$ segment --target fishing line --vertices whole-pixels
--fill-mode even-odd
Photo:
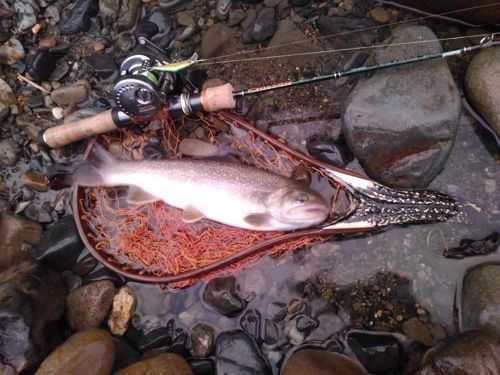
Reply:
[[[289,54],[278,55],[246,58],[229,60],[225,60],[213,62],[206,62],[206,60],[199,60],[198,65],[207,65],[222,64],[242,62],[274,59],[281,58],[285,58],[303,56],[321,55],[339,52],[354,51],[368,49],[376,49],[390,47],[437,42],[456,40],[468,39],[476,37],[483,37],[491,35],[495,36],[500,34],[500,31],[495,33],[488,33],[465,36],[444,38],[427,40],[405,42],[367,46],[350,47],[338,49],[332,49],[324,51],[318,51]]]
[[[288,43],[280,44],[280,45],[264,47],[256,49],[228,54],[211,58],[200,60],[203,63],[219,59],[231,57],[246,54],[255,53],[261,51],[305,43],[309,43],[313,41],[323,40],[337,36],[341,36],[348,35],[365,31],[376,30],[380,28],[393,26],[401,24],[404,24],[436,17],[472,10],[495,6],[500,5],[500,1],[492,4],[488,4],[461,9],[427,16],[419,17],[409,20],[400,21],[382,25],[365,28],[322,36]]]

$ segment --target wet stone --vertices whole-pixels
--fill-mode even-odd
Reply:
[[[396,372],[400,371],[402,362],[402,352],[398,340],[391,334],[364,332],[360,331],[348,332],[347,338],[347,342],[350,348],[354,353],[362,365],[371,373],[381,373]]]
[[[21,177],[21,181],[26,185],[35,190],[40,192],[44,192],[48,191],[48,182],[47,178],[43,175],[39,173],[32,171],[26,171]]]
[[[500,263],[485,263],[477,266],[467,271],[464,277],[462,284],[461,296],[459,314],[460,328],[464,331],[475,329],[484,329],[500,334]]]
[[[192,356],[199,358],[207,357],[213,351],[214,347],[214,340],[215,332],[213,328],[207,325],[202,323],[198,323],[192,328],[190,337],[191,341],[190,351]]]
[[[416,375],[458,374],[463,375],[492,374],[498,373],[498,364],[500,361],[500,336],[492,332],[482,331],[467,331],[449,340],[444,344],[436,348],[436,352]]]
[[[366,373],[363,369],[347,356],[341,354],[331,353],[323,350],[305,349],[296,352],[286,361],[281,372],[282,375],[301,375],[305,374],[324,375],[365,375]]]
[[[267,305],[266,310],[266,317],[269,317],[272,321],[277,322],[282,321],[285,317],[288,311],[288,307],[285,303],[281,302],[272,302]]]
[[[88,254],[84,256],[79,260],[78,261],[73,268],[73,271],[76,275],[80,276],[84,276],[88,274],[94,270],[97,267],[98,263],[97,259],[92,256],[91,254]]]
[[[192,370],[194,375],[211,375],[215,374],[215,365],[213,361],[208,359],[197,359],[191,358],[193,359],[188,359],[188,362]]]
[[[59,334],[55,328],[55,322],[62,317],[64,310],[64,288],[60,276],[49,268],[36,262],[25,260],[14,265],[0,273],[0,363],[11,366],[17,373],[32,372],[49,352],[53,345],[52,339],[57,340]]]
[[[117,336],[112,336],[112,338],[115,350],[115,359],[113,367],[113,373],[132,364],[139,361],[139,354],[124,338]]]
[[[224,49],[232,38],[233,34],[231,29],[227,26],[221,23],[219,23],[212,26],[206,31],[202,35],[201,53],[203,58],[208,58],[215,57],[222,53],[223,53]]]
[[[421,188],[426,187],[444,166],[455,140],[461,108],[459,93],[449,69],[445,61],[435,61],[378,71],[368,78],[361,77],[345,102],[343,113],[344,132],[349,146],[367,174],[376,180],[389,186]],[[377,50],[374,54],[376,64],[412,56],[437,52],[443,50],[437,40],[433,43],[414,44],[404,50],[391,48]],[[432,40],[437,38],[430,29],[420,26],[399,26],[384,43],[395,43],[406,42],[418,39]],[[415,80],[416,75],[421,79]]]
[[[78,0],[73,3],[72,7],[63,12],[59,25],[62,35],[69,35],[76,34],[82,31],[88,31],[90,28],[90,18],[98,13],[98,0]]]
[[[319,160],[341,168],[343,168],[352,160],[352,156],[344,142],[340,141],[328,140],[314,140],[307,143],[307,149],[309,154],[313,157]]]
[[[126,286],[120,289],[114,297],[111,312],[108,321],[108,326],[112,334],[120,336],[124,334],[128,328],[133,314],[135,310],[136,300],[134,290]]]
[[[138,362],[120,370],[113,375],[181,375],[191,375],[193,374],[186,360],[180,356],[172,353],[164,353],[148,359]]]
[[[260,312],[252,309],[253,310],[247,310],[243,315],[240,320],[240,325],[243,330],[251,337],[256,340],[260,340],[261,321],[262,321]]]
[[[469,65],[465,79],[465,86],[468,96],[474,106],[482,115],[491,127],[500,135],[500,93],[498,89],[500,86],[500,78],[498,72],[498,62],[500,59],[500,47],[494,47],[482,50],[476,55]]]
[[[173,338],[172,339],[173,334],[172,330],[166,327],[161,327],[151,331],[146,335],[140,338],[137,345],[137,349],[141,352],[146,352],[153,349],[169,347],[172,344]]]
[[[0,162],[10,167],[15,165],[19,159],[20,149],[17,143],[9,139],[5,139],[0,142]]]
[[[44,234],[41,241],[37,246],[30,250],[30,255],[36,259],[46,264],[52,268],[60,272],[73,269],[79,257],[85,249],[76,228],[75,222],[73,217],[68,215],[62,218],[52,225],[48,229]]]
[[[276,323],[268,319],[265,319],[264,325],[263,336],[262,338],[267,345],[272,345],[276,344],[279,340],[281,336],[280,331],[280,329]]]
[[[21,42],[18,39],[12,38],[0,46],[0,63],[9,65],[13,65],[20,61],[25,57],[25,53],[24,48]]]
[[[41,240],[42,228],[40,224],[34,221],[28,220],[19,215],[16,215],[5,211],[0,213],[0,226],[1,230],[0,243],[0,271],[6,269],[11,266],[18,263],[26,257],[26,253],[22,249],[24,244],[35,245]]]
[[[430,347],[433,342],[429,329],[422,321],[417,318],[411,318],[403,323],[402,328],[406,336],[411,339]]]
[[[214,279],[207,284],[203,293],[203,301],[209,306],[225,316],[232,317],[239,315],[246,307],[246,302],[241,295],[239,291],[239,285],[236,284],[236,280],[233,276]]]
[[[42,375],[71,374],[85,373],[100,375],[109,375],[112,369],[115,357],[115,350],[111,336],[107,331],[96,329],[76,333],[68,338],[65,342],[55,349],[43,362],[34,375]]]
[[[171,26],[169,21],[169,17],[161,10],[157,10],[153,12],[149,16],[147,20],[157,25],[159,31],[152,37],[151,41],[160,41],[167,36],[171,29]]]
[[[258,348],[254,341],[242,331],[229,331],[221,334],[217,337],[216,346],[216,368],[217,374],[230,374],[253,375],[267,375],[271,374],[271,370],[267,361]]]
[[[245,19],[246,15],[245,11],[242,9],[238,9],[234,10],[229,13],[228,22],[229,26],[234,26],[239,24],[239,23]]]
[[[106,317],[111,306],[116,293],[116,289],[111,281],[99,281],[79,288],[69,294],[66,299],[67,320],[70,326],[73,331],[79,331],[87,329],[99,327]]]
[[[8,83],[2,79],[0,79],[0,120],[4,118],[9,114],[10,110],[10,106],[17,103],[17,99]],[[2,152],[3,148],[4,147],[0,148],[0,153]],[[5,142],[6,140],[1,141]]]

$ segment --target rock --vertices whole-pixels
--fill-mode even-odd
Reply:
[[[118,17],[117,23],[115,25],[118,31],[126,31],[130,30],[134,28],[139,18],[141,9],[141,0],[120,0],[120,11]]]
[[[232,276],[228,276],[230,277],[218,278],[210,280],[206,286],[203,293],[203,301],[218,312],[226,316],[231,317],[239,315],[246,307],[246,302],[240,294],[239,291],[239,286],[236,285],[236,279]]]
[[[85,57],[85,61],[93,70],[98,77],[102,79],[113,79],[114,75],[118,73],[117,67],[114,56],[111,54],[105,54],[97,53],[92,55]]]
[[[52,340],[57,340],[58,332],[53,328],[57,320],[61,318],[64,312],[64,286],[59,275],[47,267],[33,261],[25,260],[14,265],[0,273],[0,363],[9,365],[18,373],[31,373],[41,361],[49,352],[53,343]]]
[[[391,12],[387,10],[382,7],[377,6],[370,11],[370,14],[375,21],[379,23],[386,23],[390,20],[391,16]]]
[[[193,374],[186,360],[177,354],[169,353],[164,353],[153,357],[133,364],[113,374],[114,375],[191,375]]]
[[[347,334],[347,342],[350,348],[364,368],[371,373],[397,373],[401,371],[402,365],[403,353],[398,340],[391,333],[378,333],[358,331],[352,331]]]
[[[172,343],[174,334],[173,330],[168,327],[161,327],[151,331],[146,335],[140,338],[137,345],[137,349],[141,352],[146,352],[154,349],[163,348],[169,347]]]
[[[122,337],[118,336],[112,336],[114,346],[115,350],[115,359],[113,367],[113,373],[132,364],[137,362],[140,356],[138,352]]]
[[[253,8],[251,8],[247,10],[245,18],[241,21],[241,28],[244,30],[248,30],[254,23],[257,17],[257,13],[255,9]]]
[[[281,302],[272,302],[267,305],[266,310],[266,317],[268,317],[274,322],[278,322],[282,321],[285,317],[288,311],[288,308],[286,304]]]
[[[435,349],[435,353],[427,357],[427,362],[423,367],[416,375],[427,375],[454,374],[459,375],[498,374],[500,359],[500,337],[492,332],[478,331],[468,331],[453,338]]]
[[[69,35],[76,34],[82,31],[88,31],[90,28],[90,18],[98,13],[99,8],[98,5],[98,0],[78,0],[73,3],[72,7],[63,12],[59,25],[62,35]]]
[[[301,375],[305,374],[324,375],[365,375],[366,373],[361,367],[348,357],[344,355],[321,350],[309,349],[305,349],[294,353],[289,358],[285,363],[281,372],[281,375]]]
[[[3,212],[0,212],[0,226],[1,230],[0,243],[0,272],[21,261],[26,258],[26,253],[22,251],[23,244],[35,245],[40,241],[42,230],[42,228],[40,224],[34,221],[28,220],[21,216],[12,214],[7,211]]]
[[[0,78],[0,120],[2,120],[9,114],[11,105],[17,104],[17,99],[11,88],[7,82]],[[0,148],[0,154],[3,150],[3,147]],[[7,141],[5,140],[0,142]],[[1,159],[1,153],[0,156]]]
[[[69,337],[66,341],[54,350],[43,362],[34,375],[82,374],[85,373],[96,375],[109,375],[112,369],[115,357],[115,351],[113,342],[110,334],[103,330],[95,329],[78,332]]]
[[[9,139],[5,139],[0,142],[0,162],[6,166],[11,167],[15,165],[19,159],[19,155],[20,151],[19,145],[13,141]]]
[[[346,99],[343,111],[343,129],[349,147],[369,176],[389,186],[423,188],[427,186],[443,167],[454,143],[460,114],[460,96],[445,60],[415,64],[376,72],[370,78],[361,78]],[[377,64],[392,60],[441,51],[438,41],[431,43],[410,45],[399,49],[389,48],[377,50],[373,57]],[[420,26],[402,26],[395,29],[392,37],[383,43],[398,43],[421,39],[430,40],[437,38],[430,29]]]
[[[53,101],[59,105],[68,105],[80,103],[88,99],[89,93],[89,88],[87,84],[81,83],[77,83],[70,86],[63,87],[56,89],[51,92],[51,97]]]
[[[305,6],[310,3],[310,0],[290,0],[290,5],[293,7],[300,7]]]
[[[25,52],[22,43],[18,39],[12,38],[0,46],[0,64],[13,65],[17,62],[22,60],[25,56]]]
[[[27,73],[35,80],[39,82],[46,81],[53,72],[56,66],[57,58],[51,53],[45,50],[39,50],[35,55],[27,69]]]
[[[267,7],[275,7],[283,0],[264,0],[264,5]]]
[[[171,26],[169,21],[169,17],[161,10],[157,10],[152,12],[150,16],[148,17],[148,21],[153,23],[157,25],[159,30],[152,38],[151,41],[161,40],[167,36],[171,29]]]
[[[48,182],[47,177],[43,175],[33,171],[30,170],[26,172],[21,176],[21,182],[22,180],[23,184],[28,186],[33,189],[40,192],[44,192],[48,191]]]
[[[260,340],[261,324],[262,318],[260,313],[258,310],[250,309],[245,312],[240,320],[240,325],[243,330],[253,339],[258,341]]]
[[[312,42],[308,43],[298,43],[296,42],[307,40],[307,36],[299,30],[295,24],[289,20],[282,20],[277,23],[276,33],[273,36],[268,45],[268,49],[264,50],[263,56],[291,54],[296,54],[322,51],[323,49]],[[287,64],[304,65],[304,56],[285,58]]]
[[[71,214],[62,218],[52,225],[48,229],[44,234],[41,241],[37,246],[30,250],[30,255],[34,258],[46,264],[59,272],[66,270],[72,270],[85,248],[78,233],[74,219]]]
[[[193,18],[189,13],[185,12],[178,12],[176,15],[178,23],[183,26],[188,26],[196,24]]]
[[[262,375],[267,375],[272,373],[266,359],[262,354],[253,340],[242,331],[228,331],[219,335],[216,342],[216,374]]]
[[[419,319],[414,317],[404,322],[402,326],[403,331],[407,337],[418,342],[430,347],[432,346],[433,340],[428,327]]]
[[[179,151],[184,155],[198,157],[211,157],[219,155],[219,148],[211,143],[205,142],[195,138],[184,138],[179,145]]]
[[[302,343],[305,339],[312,331],[318,327],[318,323],[317,320],[311,318],[304,314],[297,314],[294,318],[287,321],[285,328],[285,333],[288,338],[293,345],[298,345]]]
[[[269,38],[274,35],[277,30],[277,23],[275,17],[275,13],[276,13],[274,8],[264,8],[258,15],[253,26],[249,30],[251,36],[254,42],[261,42]]]
[[[468,96],[472,103],[485,119],[492,128],[500,135],[500,92],[497,87],[500,87],[500,69],[498,63],[500,59],[500,47],[482,49],[473,59],[468,67],[465,79],[465,86]]]
[[[190,336],[191,340],[190,350],[192,357],[199,358],[208,357],[214,349],[214,342],[215,332],[213,328],[207,325],[202,323],[198,323],[192,328]]]
[[[44,16],[48,18],[52,18],[56,23],[59,23],[60,19],[60,13],[58,7],[55,5],[50,5],[45,9]]]
[[[22,32],[29,29],[37,23],[37,19],[35,11],[29,1],[25,0],[16,0],[14,4],[14,8],[17,14],[17,28],[18,32]]]
[[[307,150],[310,155],[315,158],[324,162],[331,164],[340,168],[344,168],[348,163],[352,161],[352,156],[349,151],[344,142],[337,140],[338,141],[330,140],[314,140],[307,143]]]
[[[115,22],[118,17],[118,15],[120,11],[120,1],[114,0],[99,0],[99,14],[100,16],[104,21],[109,20],[109,24]]]
[[[87,329],[99,327],[106,317],[111,306],[116,293],[116,289],[111,281],[99,281],[84,286],[73,291],[66,297],[66,315],[68,323],[73,331],[81,331]]]
[[[221,23],[219,23],[212,26],[206,31],[202,34],[202,58],[208,58],[215,57],[222,53],[230,40],[232,39],[233,34],[231,29],[227,26]]]
[[[49,78],[52,81],[59,81],[69,72],[70,68],[69,64],[66,61],[62,60],[56,65],[55,70],[54,70]]]
[[[135,310],[135,305],[136,303],[134,291],[129,287],[125,286],[120,289],[114,297],[110,315],[107,322],[112,334],[120,336],[124,334],[128,328],[133,314]]]
[[[461,290],[459,316],[460,330],[465,331],[476,329],[483,329],[500,334],[500,263],[485,263],[468,270],[463,279]]]
[[[245,19],[246,15],[245,11],[242,9],[237,9],[235,10],[230,12],[229,14],[228,21],[228,25],[231,26],[235,26]]]

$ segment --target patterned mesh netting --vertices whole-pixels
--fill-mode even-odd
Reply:
[[[254,263],[264,255],[280,256],[286,252],[307,246],[313,242],[326,240],[328,236],[304,235],[284,242],[278,241],[284,232],[261,232],[235,228],[205,219],[195,223],[185,223],[180,219],[181,210],[171,207],[160,201],[143,205],[128,205],[126,187],[100,188],[85,188],[79,198],[77,207],[87,240],[103,257],[123,270],[136,274],[160,277],[180,275],[197,270],[201,272],[185,280],[169,283],[169,287],[177,288],[189,285],[200,279],[209,279],[216,274],[233,272]],[[204,140],[222,148],[229,149],[241,162],[287,176],[305,167],[302,163],[252,133],[234,126],[230,127],[217,118],[199,115],[197,119],[166,120],[161,123],[157,121],[139,131],[123,130],[118,133],[99,137],[98,142],[118,158],[125,160],[135,160],[151,158],[184,158],[179,149],[180,141],[186,136],[201,135]],[[237,257],[237,259],[205,273],[206,268]],[[333,181],[329,181],[335,191],[331,200],[333,206],[340,188]],[[262,247],[262,251],[254,251],[256,247],[270,242],[275,244]],[[308,168],[309,172],[316,173],[321,171]]]

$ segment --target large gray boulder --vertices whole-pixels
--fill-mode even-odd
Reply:
[[[422,188],[427,186],[443,167],[454,143],[460,115],[460,95],[445,60],[436,60],[396,67],[375,72],[372,76],[360,78],[345,102],[343,113],[343,128],[349,146],[368,175],[378,181],[390,186]],[[377,64],[409,57],[438,52],[442,50],[436,36],[429,28],[421,26],[403,26],[395,29],[394,33],[382,44],[395,44],[423,40],[436,40],[435,42],[408,44],[378,49],[371,57],[371,63]]]

